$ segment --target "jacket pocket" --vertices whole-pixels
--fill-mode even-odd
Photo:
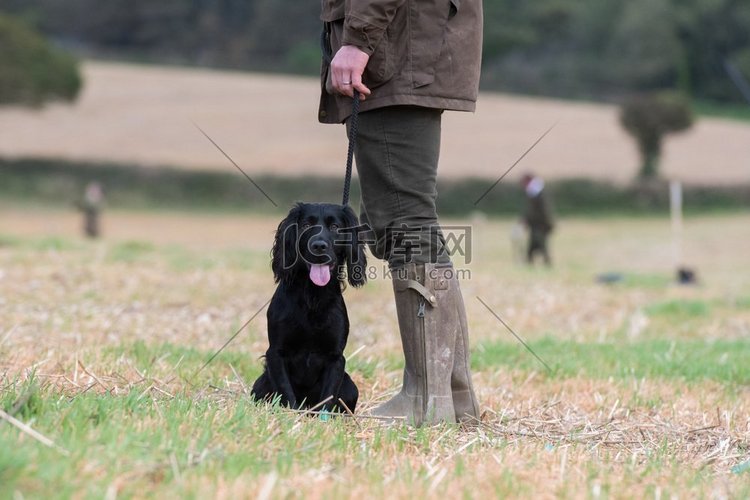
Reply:
[[[451,0],[450,3],[451,3],[449,11],[449,19],[453,18],[458,12],[460,8],[460,4],[461,0]]]
[[[444,48],[446,27],[450,18],[456,15],[460,6],[460,0],[438,0],[430,2],[412,2],[409,11],[411,31],[410,36],[410,52],[412,64],[412,88],[417,88],[428,85],[434,81],[436,64]]]
[[[390,80],[394,75],[395,71],[393,61],[393,55],[391,52],[393,48],[389,42],[389,30],[386,30],[377,46],[369,58],[368,63],[363,74],[363,83],[372,89],[384,84]]]

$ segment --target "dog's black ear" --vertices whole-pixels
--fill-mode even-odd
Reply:
[[[366,233],[365,228],[361,227],[357,217],[353,211],[349,206],[344,206],[343,210],[344,230],[347,234],[346,264],[347,270],[347,278],[350,285],[354,287],[360,287],[366,283],[366,267],[367,265],[364,240],[360,237]]]
[[[276,231],[275,237],[271,254],[271,267],[274,275],[274,279],[276,283],[283,281],[289,274],[290,270],[296,265],[298,257],[296,246],[297,244],[299,219],[302,212],[301,204],[296,204],[290,211],[284,220],[281,221]]]

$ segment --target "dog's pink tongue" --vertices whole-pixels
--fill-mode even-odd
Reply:
[[[312,282],[318,286],[325,286],[330,280],[330,268],[328,265],[316,264],[311,264],[310,271],[310,278]]]

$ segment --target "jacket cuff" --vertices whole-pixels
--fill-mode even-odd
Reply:
[[[386,30],[386,27],[379,27],[365,22],[353,16],[349,15],[346,19],[344,25],[344,30],[342,39],[343,45],[352,45],[357,47],[369,56],[373,53],[380,42]]]

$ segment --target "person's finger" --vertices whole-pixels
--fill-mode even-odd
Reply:
[[[355,73],[352,76],[352,89],[356,89],[360,94],[360,100],[365,100],[367,96],[369,96],[371,92],[369,88],[363,84],[362,79],[362,75]],[[352,92],[352,98],[353,96],[353,90]]]
[[[333,88],[336,92],[341,92],[342,84],[341,86],[342,79],[344,73],[343,68],[339,67],[341,66],[336,58],[331,64],[331,84]]]
[[[345,95],[352,97],[353,93],[352,78],[351,73],[345,71],[344,74],[349,76],[343,76],[340,83],[341,87],[340,92]]]
[[[340,93],[342,87],[341,82],[342,78],[340,75],[342,74],[338,71],[332,71],[331,74],[331,86],[333,86],[333,90]]]
[[[351,83],[347,84],[349,81],[348,77],[343,76],[348,73],[344,70],[339,70],[332,73],[332,81],[333,87],[338,93],[346,95],[351,89]]]
[[[337,72],[332,69],[334,68],[331,68],[330,75],[331,82],[331,86],[333,90],[338,91],[339,86]]]

